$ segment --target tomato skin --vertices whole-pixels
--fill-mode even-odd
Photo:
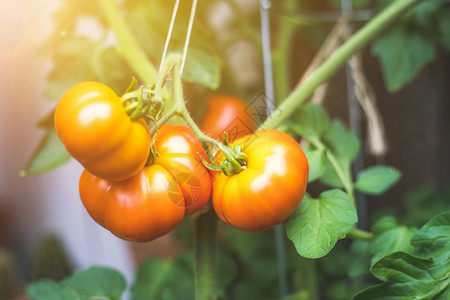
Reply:
[[[231,226],[246,231],[259,231],[267,229],[283,222],[290,216],[300,203],[306,190],[309,168],[307,160],[299,144],[291,136],[279,131],[270,129],[257,132],[239,139],[232,143],[231,147],[239,143],[244,153],[248,156],[247,166],[239,173],[228,177],[221,172],[215,174],[212,199],[215,211],[221,220]],[[219,161],[224,158],[220,156]]]
[[[209,100],[207,106],[206,113],[200,127],[206,134],[213,138],[223,140],[225,130],[228,134],[228,141],[232,141],[243,136],[253,133],[255,126],[254,122],[249,114],[247,106],[245,102],[238,98],[230,95],[216,95]]]
[[[121,180],[129,178],[135,175],[144,167],[149,154],[151,143],[151,137],[147,125],[142,119],[133,121],[129,118],[121,104],[119,98],[111,88],[98,82],[89,81],[79,83],[71,88],[63,95],[56,108],[54,118],[56,132],[70,154],[84,166],[91,173],[104,179],[113,180]]]
[[[165,124],[160,128],[155,136],[155,146],[159,156],[156,158],[155,163],[161,165],[171,173],[179,184],[185,197],[186,215],[190,215],[204,207],[210,199],[212,187],[212,182],[211,175],[208,170],[202,163],[200,159],[201,154],[205,155],[203,149],[190,128],[182,126],[177,126]]]
[[[80,198],[87,211],[96,222],[122,239],[138,242],[145,242],[153,240],[168,233],[180,224],[185,214],[184,199],[182,192],[170,173],[159,165],[152,165],[143,169],[140,173],[126,180],[120,181],[109,181],[98,177],[84,170],[80,178],[79,187]]]
[[[166,234],[175,228],[182,221],[183,217],[192,214],[200,209],[209,201],[211,194],[211,178],[210,174],[200,161],[197,153],[203,149],[189,128],[181,126],[163,125],[154,138],[156,150],[159,154],[151,165],[144,167],[137,175],[122,181],[113,181],[102,179],[90,173],[86,169],[81,176],[79,186],[80,197],[87,211],[96,222],[120,238],[132,241],[147,242]]]

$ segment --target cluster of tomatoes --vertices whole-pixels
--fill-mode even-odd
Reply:
[[[237,146],[247,156],[240,172],[233,175],[207,169],[201,159],[202,147],[190,128],[182,126],[162,125],[152,137],[144,119],[131,120],[117,95],[109,87],[97,82],[82,82],[68,90],[57,105],[54,120],[56,132],[70,154],[84,166],[79,185],[80,197],[87,211],[96,222],[122,239],[142,242],[149,241],[166,234],[179,225],[183,218],[201,210],[211,199],[218,218],[231,226],[247,231],[263,230],[285,221],[299,204],[305,192],[308,175],[308,163],[302,150],[296,141],[288,135],[276,130],[264,130],[252,133],[253,124],[249,115],[245,113],[245,104],[239,100],[231,97],[217,97],[209,103],[208,113],[202,124],[203,131],[213,138],[220,138],[224,131],[236,130],[230,149]],[[215,157],[218,162],[225,160],[224,154],[219,151]]]

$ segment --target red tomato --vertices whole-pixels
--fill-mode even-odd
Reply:
[[[200,126],[206,134],[215,139],[223,139],[224,132],[227,132],[228,136],[228,141],[232,141],[238,138],[253,132],[255,125],[251,117],[250,112],[245,102],[236,97],[228,95],[219,95],[210,99],[208,102],[205,116]]]
[[[147,125],[142,119],[133,122],[126,113],[117,95],[107,86],[97,82],[82,82],[72,87],[63,95],[56,108],[54,118],[56,132],[70,154],[84,166],[91,173],[108,180],[122,180],[134,176],[144,167],[150,151],[151,139]]]
[[[291,136],[276,130],[263,130],[236,140],[229,146],[240,145],[242,150],[248,157],[246,167],[239,173],[228,177],[221,172],[215,174],[212,199],[215,211],[221,220],[231,226],[246,231],[261,231],[281,223],[287,219],[299,205],[305,193],[309,170],[307,159],[298,143]],[[223,156],[219,156],[219,163],[223,160]]]
[[[164,125],[155,136],[155,147],[159,155],[155,158],[154,163],[142,169],[137,175],[122,181],[113,181],[105,180],[93,175],[85,170],[80,179],[79,190],[81,199],[85,207],[94,220],[117,236],[127,240],[143,242],[149,241],[166,234],[176,227],[181,221],[183,217],[199,210],[208,202],[211,194],[211,178],[209,173],[198,158],[198,154],[202,149],[189,127]]]

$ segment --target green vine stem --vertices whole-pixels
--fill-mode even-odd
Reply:
[[[409,8],[414,4],[423,0],[397,0],[387,7],[350,38],[321,64],[311,76],[306,79],[302,85],[291,93],[279,106],[276,112],[263,123],[258,129],[269,128],[276,128],[290,116],[314,91],[317,87],[328,80],[349,58],[360,50],[370,41],[405,12]]]
[[[151,64],[142,48],[139,45],[123,18],[115,0],[100,0],[101,6],[110,26],[111,26],[115,33],[117,40],[117,50],[129,64],[143,82],[148,85],[156,81],[157,77],[157,69]]]
[[[217,298],[216,289],[215,255],[216,235],[218,220],[213,209],[209,209],[207,212],[197,217],[194,222],[194,234],[195,270],[195,288],[196,300],[213,300]]]
[[[355,240],[369,240],[373,239],[374,235],[372,232],[365,231],[357,228],[355,227],[353,227],[346,236]]]

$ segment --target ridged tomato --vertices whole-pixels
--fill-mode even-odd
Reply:
[[[246,231],[259,231],[267,229],[283,222],[290,216],[300,203],[305,193],[309,170],[307,159],[300,146],[293,138],[282,132],[270,129],[257,132],[234,141],[230,146],[240,145],[241,149],[248,157],[246,165],[240,173],[228,177],[220,171],[215,174],[212,199],[215,211],[221,220],[231,226]],[[218,159],[219,163],[225,158],[221,155]]]
[[[203,149],[189,128],[181,126],[163,125],[154,137],[157,154],[152,164],[143,168],[137,175],[122,181],[111,181],[99,178],[85,170],[81,175],[79,189],[81,199],[85,207],[94,220],[117,236],[127,240],[143,242],[149,241],[166,234],[175,228],[182,220],[184,216],[194,213],[206,205],[211,195],[211,178],[210,174],[200,161],[198,155]]]
[[[129,178],[135,175],[144,167],[149,154],[151,143],[151,137],[147,125],[142,119],[135,121],[130,119],[115,92],[107,86],[98,82],[87,81],[79,83],[71,88],[63,95],[56,108],[54,118],[55,129],[60,139],[70,154],[77,160],[91,173],[104,179],[113,180],[121,180]]]

